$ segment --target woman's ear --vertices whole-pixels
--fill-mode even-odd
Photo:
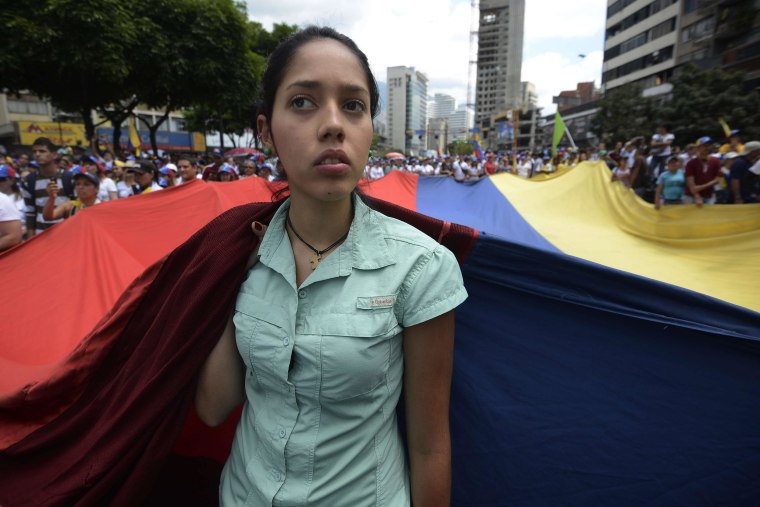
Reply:
[[[272,140],[271,133],[268,122],[266,116],[260,114],[257,117],[257,130],[259,133],[259,138],[265,150],[268,150],[271,154],[276,155],[275,149]]]

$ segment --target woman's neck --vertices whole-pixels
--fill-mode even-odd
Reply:
[[[291,223],[300,236],[311,245],[318,249],[324,248],[331,244],[346,233],[350,227],[353,217],[353,209],[352,194],[343,200],[330,202],[317,201],[292,194],[289,214]]]

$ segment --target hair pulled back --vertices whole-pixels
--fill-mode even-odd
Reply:
[[[372,72],[367,58],[352,39],[329,27],[321,27],[312,25],[296,32],[278,45],[269,57],[266,69],[262,78],[262,96],[256,114],[265,115],[267,123],[271,125],[272,115],[277,89],[281,83],[291,61],[296,52],[305,44],[320,39],[331,39],[341,43],[351,51],[357,58],[366,76],[370,97],[370,113],[373,118],[377,115],[379,108],[379,93],[376,81]]]

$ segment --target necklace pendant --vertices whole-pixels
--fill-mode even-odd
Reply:
[[[311,269],[315,271],[316,268],[322,260],[321,255],[317,254],[313,255],[310,260]]]

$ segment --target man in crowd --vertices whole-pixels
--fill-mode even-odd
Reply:
[[[34,141],[32,148],[34,158],[38,165],[38,170],[30,173],[24,178],[22,188],[27,207],[26,212],[26,219],[27,235],[31,237],[51,227],[61,220],[45,220],[43,216],[43,210],[48,199],[47,185],[51,182],[55,182],[57,186],[63,190],[55,199],[55,207],[72,198],[73,186],[70,171],[64,171],[59,168],[57,157],[57,148],[48,138],[40,137]]]
[[[223,164],[223,160],[221,150],[218,148],[214,148],[211,154],[212,159],[212,163],[208,165],[203,168],[202,177],[203,181],[217,181],[218,179],[217,174],[219,169]]]
[[[189,155],[181,155],[177,161],[177,165],[179,176],[177,183],[178,184],[184,183],[198,179],[197,168],[197,163],[195,158]]]
[[[715,204],[716,198],[714,186],[719,183],[722,173],[719,158],[710,156],[710,150],[712,143],[712,139],[707,136],[703,136],[697,142],[697,156],[688,162],[685,169],[686,185],[686,194],[683,200],[685,204],[689,204],[693,203],[700,207],[704,204]]]
[[[753,203],[757,202],[758,192],[758,177],[750,170],[755,163],[760,159],[760,141],[751,141],[744,145],[743,150],[732,162],[728,179],[729,185],[729,202],[736,204],[749,203]]]
[[[674,135],[668,132],[668,127],[665,125],[660,125],[651,139],[650,148],[650,153],[652,156],[651,167],[650,167],[652,178],[657,178],[661,170],[664,170],[667,161],[670,157],[672,153],[671,146],[674,140]]]

